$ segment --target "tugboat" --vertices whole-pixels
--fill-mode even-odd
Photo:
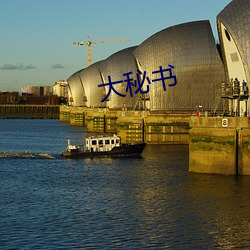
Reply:
[[[127,144],[122,144],[120,137],[114,134],[113,136],[91,136],[85,139],[85,145],[71,145],[70,140],[68,140],[68,145],[65,152],[62,152],[62,156],[66,158],[82,158],[103,157],[107,156],[110,157],[123,157],[127,156],[132,157],[137,157],[141,155],[147,143],[142,142]]]

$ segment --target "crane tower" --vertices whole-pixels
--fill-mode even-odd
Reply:
[[[73,45],[78,45],[82,46],[83,45],[87,45],[88,49],[88,65],[89,67],[92,63],[91,48],[92,43],[93,44],[99,44],[109,42],[125,42],[130,40],[126,38],[114,40],[103,40],[95,41],[91,41],[89,34],[88,36],[88,40],[85,42],[75,42],[74,40]]]

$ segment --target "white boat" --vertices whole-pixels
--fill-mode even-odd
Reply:
[[[68,140],[68,145],[65,152],[62,152],[62,156],[68,158],[79,158],[94,157],[107,156],[113,157],[136,156],[140,156],[145,148],[146,144],[145,142],[132,143],[128,144],[121,144],[121,138],[115,134],[112,136],[90,136],[85,139],[85,145],[71,145],[70,140]]]

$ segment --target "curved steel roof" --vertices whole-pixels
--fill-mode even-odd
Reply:
[[[97,86],[103,84],[99,70],[99,65],[100,65],[102,61],[93,64],[88,67],[84,70],[80,72],[79,76],[81,80],[86,96],[86,106],[89,107],[105,107],[107,103],[103,102],[102,104],[101,100],[105,97],[105,88],[103,87],[99,87]]]
[[[133,54],[133,50],[137,47],[135,46],[128,48],[124,49],[115,53],[103,61],[99,66],[100,71],[103,78],[104,83],[108,83],[108,76],[110,76],[112,82],[117,81],[123,81],[127,78],[123,74],[127,73],[132,72],[128,77],[135,79],[137,69],[136,66]],[[122,97],[118,95],[112,90],[110,94],[108,103],[108,107],[113,108],[118,108],[125,107],[130,108],[134,106],[137,100],[137,96],[132,93],[133,97],[131,97],[129,89],[127,89],[127,85],[126,81],[121,83],[113,85],[114,89],[119,93],[126,96]],[[107,95],[109,91],[109,86],[105,86]]]
[[[249,0],[234,0],[229,4],[218,14],[217,18],[218,22],[222,22],[231,35],[238,48],[239,52],[244,64],[247,77],[246,81],[250,82],[250,4]],[[219,28],[220,38],[222,32]]]
[[[198,105],[202,105],[206,109],[212,109],[215,101],[216,92],[224,79],[224,70],[214,39],[209,21],[205,20],[181,24],[163,30],[150,37],[135,49],[134,53],[138,66],[141,70],[145,71],[151,82],[149,86],[149,92],[150,100],[148,104],[149,108],[155,110],[194,110]],[[162,81],[152,81],[160,78],[160,73],[152,73],[159,70],[160,66],[164,69],[172,69],[172,74],[176,76],[177,82],[176,86],[170,87],[168,85],[173,83],[173,79],[165,80],[166,88],[164,92]],[[164,76],[171,76],[166,71]],[[173,69],[169,65],[174,67]]]
[[[81,69],[70,76],[67,80],[68,84],[69,96],[70,105],[71,104],[75,106],[84,106],[85,104],[85,93],[80,77],[80,73],[86,69]]]

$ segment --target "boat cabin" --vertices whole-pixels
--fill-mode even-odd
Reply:
[[[94,152],[103,151],[111,151],[114,147],[118,147],[121,146],[121,138],[115,135],[113,136],[94,137],[90,137],[86,138],[86,146],[85,144],[86,151]]]

